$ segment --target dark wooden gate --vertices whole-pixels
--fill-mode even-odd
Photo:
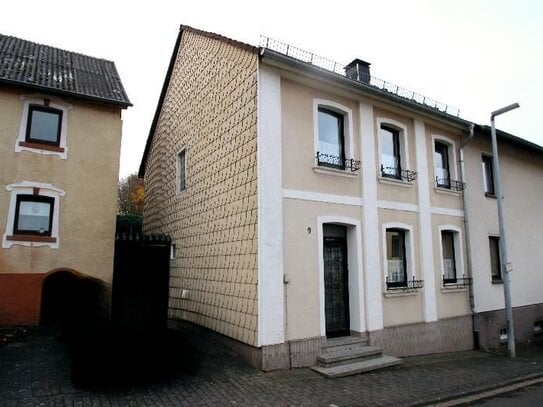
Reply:
[[[167,235],[132,235],[128,236],[123,234],[116,237],[114,265],[112,300],[112,321],[115,329],[127,332],[144,332],[148,333],[166,329],[167,325],[169,286],[169,264],[171,240]]]
[[[345,237],[336,236],[330,237],[324,236],[324,269],[325,291],[325,305],[326,333],[327,337],[345,336],[350,334],[348,283],[347,260],[347,249]]]

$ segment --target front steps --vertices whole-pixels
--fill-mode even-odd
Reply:
[[[393,366],[401,364],[401,359],[386,355],[384,355],[381,348],[371,347],[367,346],[367,340],[355,337],[342,337],[340,338],[328,339],[326,344],[322,347],[321,354],[317,357],[318,365],[311,368],[313,370],[323,375],[328,378],[333,378],[347,376]]]

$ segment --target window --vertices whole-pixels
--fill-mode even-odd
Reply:
[[[445,284],[450,283],[457,283],[457,272],[455,252],[454,231],[442,231],[441,234],[442,243],[443,269],[443,281]]]
[[[185,149],[178,154],[177,159],[177,191],[178,193],[184,191],[186,188],[186,158]]]
[[[382,175],[382,177],[401,179],[401,164],[400,141],[399,131],[388,126],[381,125],[380,130]]]
[[[54,203],[54,198],[46,196],[22,195],[17,195],[15,217],[13,231],[15,235],[24,235],[51,236],[52,223]]]
[[[55,146],[59,146],[60,142],[62,117],[62,111],[60,110],[49,107],[37,105],[30,105],[29,107],[25,141],[31,143],[42,143]]]
[[[449,145],[439,141],[435,141],[434,154],[435,173],[436,179],[436,183],[438,187],[451,188],[451,182],[449,162]]]
[[[495,196],[494,180],[493,173],[493,160],[492,156],[484,155],[482,157],[483,181],[484,192],[488,196]]]
[[[60,198],[66,193],[50,184],[26,181],[20,183],[7,185],[6,188],[11,194],[5,230],[2,240],[2,248],[9,248],[15,245],[32,247],[37,246],[47,246],[53,249],[59,248],[59,222]]]
[[[387,229],[386,234],[387,271],[387,287],[398,287],[407,286],[407,269],[405,241],[405,231],[400,229]]]
[[[502,282],[502,277],[500,251],[500,238],[496,236],[489,236],[490,261],[492,282]]]
[[[345,148],[344,125],[344,119],[343,115],[334,111],[319,106],[318,111],[318,142],[317,161],[318,165],[342,169],[345,169]]]
[[[68,111],[72,106],[58,99],[41,98],[36,95],[21,95],[24,102],[18,136],[15,146],[15,152],[28,151],[45,155],[56,155],[63,159],[67,159],[67,145]]]

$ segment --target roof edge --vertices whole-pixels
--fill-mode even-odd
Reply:
[[[218,40],[237,47],[246,50],[250,52],[258,53],[260,48],[240,41],[235,40],[219,34],[194,28],[190,26],[181,24],[180,27],[180,31],[188,31],[210,38]]]
[[[126,102],[121,101],[97,96],[87,95],[80,93],[67,91],[60,89],[52,88],[44,86],[19,81],[0,78],[0,83],[17,87],[34,90],[38,90],[45,93],[58,96],[67,96],[72,97],[76,99],[81,99],[95,102],[108,105],[112,105],[119,106],[125,108],[131,107],[133,105],[130,101]]]
[[[145,174],[146,165],[154,134],[158,123],[158,119],[162,110],[163,105],[167,91],[171,78],[175,64],[175,61],[179,51],[183,32],[185,32],[182,25],[176,40],[163,85],[157,106],[149,132],[142,158],[138,172],[138,177],[143,178]]]

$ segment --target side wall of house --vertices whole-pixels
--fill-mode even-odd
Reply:
[[[525,342],[532,339],[534,334],[534,324],[543,322],[543,280],[541,276],[543,260],[543,216],[540,208],[543,197],[543,157],[537,154],[507,143],[499,142],[499,154],[505,209],[505,221],[509,259],[514,270],[510,273],[512,301],[514,312],[515,334],[517,342]],[[500,344],[500,330],[507,328],[504,310],[503,284],[492,280],[490,263],[489,236],[499,236],[496,198],[485,195],[483,184],[482,155],[493,155],[489,137],[478,136],[466,147],[466,165],[468,176],[468,213],[473,270],[475,306],[478,315],[480,344],[484,347],[494,347]]]
[[[245,343],[258,346],[257,247],[257,53],[229,42],[185,30],[182,35],[181,42],[148,157],[145,175],[146,196],[144,232],[169,234],[175,247],[175,255],[171,260],[169,318],[175,320],[186,320],[206,327]],[[179,191],[178,154],[185,151],[186,189]]]
[[[120,109],[74,100],[62,99],[13,88],[1,88],[0,93],[0,233],[3,239],[0,251],[0,324],[35,324],[39,323],[42,282],[47,273],[59,269],[75,271],[81,275],[98,279],[108,288],[112,282],[117,188],[122,125]],[[13,227],[13,195],[18,188],[8,190],[12,184],[41,186],[45,188],[29,189],[35,194],[47,193],[49,186],[64,193],[58,195],[58,211],[53,216],[58,223],[58,232],[56,244],[50,246],[27,242],[9,240],[8,233]],[[31,100],[43,105],[45,98],[52,104],[66,106],[65,158],[46,154],[37,150],[16,151],[20,129],[27,125],[23,118],[25,102]]]

